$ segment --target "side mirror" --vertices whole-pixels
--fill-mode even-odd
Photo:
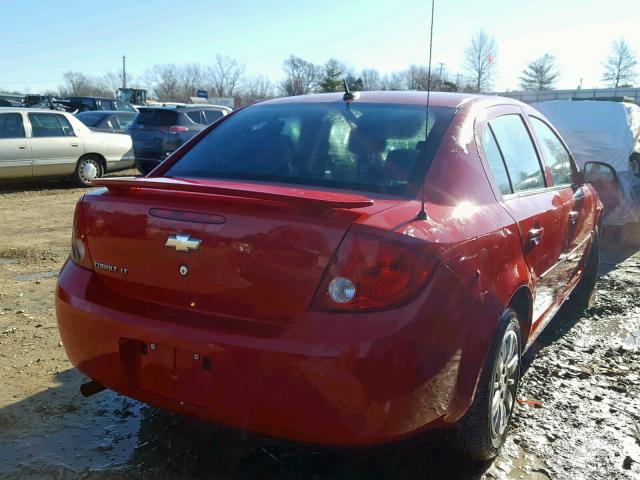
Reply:
[[[574,182],[574,187],[577,188],[581,186],[585,183],[584,172],[585,171],[578,171],[573,174]]]
[[[600,162],[590,162],[585,163],[582,175],[584,183],[593,183],[597,184],[606,183],[618,183],[618,178],[614,169],[608,164]]]

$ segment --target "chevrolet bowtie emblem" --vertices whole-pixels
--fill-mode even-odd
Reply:
[[[179,252],[188,252],[191,250],[198,250],[202,240],[191,239],[190,235],[186,234],[176,234],[176,235],[168,237],[165,246],[169,247],[173,247]]]

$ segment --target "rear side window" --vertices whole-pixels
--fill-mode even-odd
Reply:
[[[207,125],[209,125],[213,123],[217,120],[221,118],[223,115],[222,111],[218,110],[205,110],[202,112],[205,119],[205,121]]]
[[[542,168],[530,136],[521,115],[511,114],[498,117],[489,122],[502,154],[515,192],[525,191],[530,189],[545,188],[545,183]]]
[[[102,111],[103,110],[113,110],[115,109],[112,100],[105,99],[101,99],[100,102]]]
[[[167,176],[182,177],[262,180],[399,194],[411,196],[415,195],[438,145],[455,112],[454,108],[430,107],[428,122],[425,106],[393,104],[373,104],[367,103],[348,105],[343,102],[329,103],[260,105],[242,110],[223,122],[195,145],[166,172]]]
[[[69,122],[63,115],[44,113],[29,113],[29,118],[31,122],[33,137],[55,137],[74,136],[73,130]]]
[[[95,100],[94,99],[86,98],[82,98],[81,100],[80,98],[80,103],[92,109],[95,108],[96,104]]]
[[[202,124],[202,125],[206,124],[206,121],[203,115],[203,112],[199,110],[195,110],[193,111],[189,111],[185,112],[188,117],[194,122],[198,124]]]
[[[4,113],[0,115],[0,138],[6,139],[15,138],[22,138],[26,137],[23,122],[22,115],[18,113]]]
[[[557,136],[549,127],[546,123],[534,117],[529,117],[536,136],[547,164],[551,171],[554,185],[569,185],[573,183],[572,173],[569,153]]]
[[[484,131],[482,141],[484,150],[488,163],[500,192],[504,195],[513,193],[510,181],[502,155],[490,127],[486,127]]]
[[[176,111],[160,109],[142,109],[133,122],[138,125],[153,126],[172,126],[177,124],[177,113]]]

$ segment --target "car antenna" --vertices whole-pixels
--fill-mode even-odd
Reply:
[[[344,87],[343,101],[348,102],[349,102],[358,98],[359,96],[359,92],[350,92],[346,79],[343,78],[343,89]]]
[[[433,37],[434,16],[435,0],[432,0],[431,11],[431,19],[429,43],[429,57],[428,66],[427,89],[426,117],[425,126],[425,141],[424,150],[426,153],[426,147],[428,139],[428,126],[430,106],[431,76],[432,55]],[[426,182],[423,178],[421,196],[421,208],[416,217],[416,220],[427,220],[427,213],[425,207],[425,186]],[[426,171],[425,176],[426,178]]]

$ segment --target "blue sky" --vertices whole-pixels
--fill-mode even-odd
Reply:
[[[423,0],[368,1],[308,0],[285,1],[149,0],[142,2],[115,0],[96,2],[73,0],[58,3],[42,0],[1,0],[2,24],[0,31],[0,89],[40,91],[61,85],[63,73],[70,70],[96,75],[120,69],[122,54],[127,55],[128,70],[136,76],[155,64],[197,62],[207,65],[217,53],[235,57],[245,64],[249,75],[266,75],[273,81],[280,81],[283,60],[292,53],[319,64],[334,56],[358,69],[370,67],[385,73],[406,68],[410,64],[426,63],[430,2]],[[442,62],[452,77],[462,70],[463,54],[472,34],[482,27],[495,38],[498,46],[496,89],[516,89],[518,75],[529,60],[548,52],[556,55],[562,72],[558,87],[575,88],[582,78],[585,89],[599,85],[603,62],[614,39],[625,37],[635,51],[640,51],[640,8],[636,0],[598,1],[573,0],[524,2],[501,0],[466,1],[460,0],[436,0],[436,17],[433,62]]]

